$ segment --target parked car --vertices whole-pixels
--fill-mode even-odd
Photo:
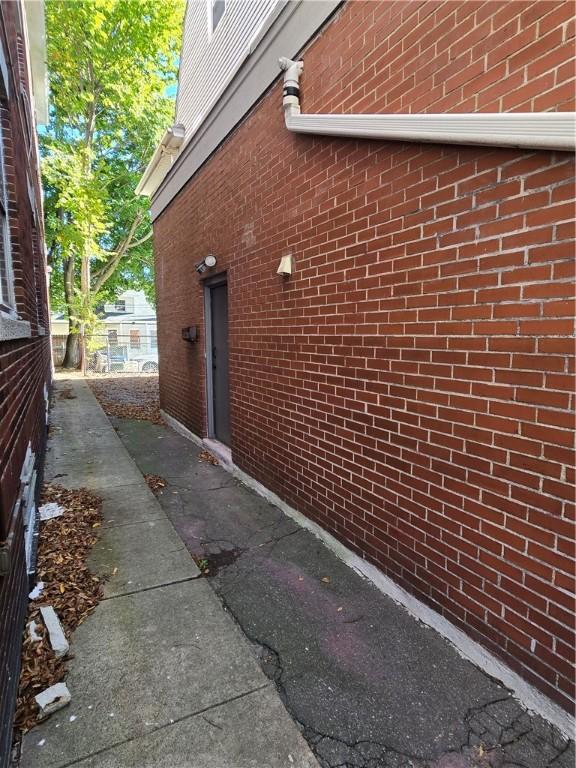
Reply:
[[[158,352],[145,353],[128,358],[125,351],[112,349],[109,356],[105,350],[100,350],[94,353],[91,361],[90,366],[95,372],[134,372],[153,373],[158,372],[159,367],[158,362]]]
[[[124,364],[125,370],[132,369],[135,363],[137,372],[151,373],[158,372],[159,368],[158,359],[158,352],[151,352],[129,358]]]

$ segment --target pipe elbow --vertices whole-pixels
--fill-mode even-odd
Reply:
[[[300,113],[300,97],[299,78],[304,66],[303,61],[294,61],[285,57],[279,58],[279,66],[284,72],[283,104],[286,111]]]
[[[297,81],[300,75],[303,70],[304,62],[301,60],[294,61],[286,57],[280,57],[279,62],[280,69],[286,73],[284,77]]]

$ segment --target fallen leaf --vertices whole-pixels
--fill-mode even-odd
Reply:
[[[57,503],[66,510],[61,516],[41,522],[38,543],[37,570],[38,579],[44,583],[41,602],[50,603],[57,612],[67,638],[74,630],[93,610],[103,595],[101,580],[90,572],[86,565],[86,559],[97,537],[93,529],[101,519],[101,499],[92,492],[85,489],[70,490],[56,485],[45,485],[40,503]],[[22,733],[33,727],[37,721],[38,708],[34,698],[39,692],[64,679],[66,672],[64,661],[56,658],[49,642],[46,629],[40,618],[37,602],[31,601],[28,606],[26,625],[35,620],[41,640],[33,642],[26,630],[23,637],[21,669],[18,693],[15,725],[18,732]]]
[[[165,479],[160,476],[152,474],[144,474],[144,478],[146,482],[152,491],[156,493],[166,486],[167,482]]]
[[[330,583],[330,577],[326,576],[324,577],[322,577],[321,581],[325,583]]]
[[[107,415],[117,418],[149,421],[160,425],[164,423],[160,411],[158,376],[140,375],[132,376],[90,378],[88,382],[97,399]]]
[[[204,450],[198,455],[199,461],[205,462],[215,466],[219,464],[218,460],[208,451]]]

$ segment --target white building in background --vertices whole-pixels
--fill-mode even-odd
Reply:
[[[107,365],[110,369],[123,370],[143,370],[151,372],[158,369],[158,355],[156,313],[155,309],[148,301],[143,291],[127,290],[112,303],[105,303],[100,314],[100,322],[88,345],[89,351],[102,350],[102,357],[106,357]],[[68,319],[62,314],[53,314],[51,322],[52,340],[55,364],[58,365],[64,354],[66,337],[68,333]]]

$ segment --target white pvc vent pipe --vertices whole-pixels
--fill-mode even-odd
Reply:
[[[344,137],[450,144],[481,145],[569,151],[576,149],[576,113],[569,112],[521,113],[466,113],[424,114],[300,114],[299,78],[304,66],[303,62],[281,58],[279,62],[281,69],[285,71],[283,99],[286,126],[291,132]]]

